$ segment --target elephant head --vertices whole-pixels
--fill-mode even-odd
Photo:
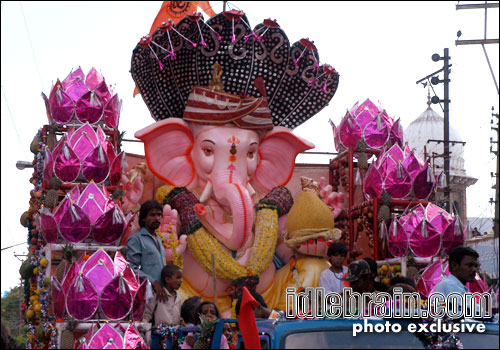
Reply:
[[[184,186],[191,190],[199,189],[201,203],[205,203],[212,198],[232,214],[233,224],[222,224],[209,215],[201,204],[196,208],[201,221],[214,234],[218,240],[231,250],[236,250],[242,247],[252,234],[254,211],[254,201],[253,196],[254,192],[266,193],[276,186],[284,185],[291,179],[297,154],[314,147],[312,143],[294,135],[288,128],[276,127],[267,132],[239,128],[232,124],[214,125],[197,124],[174,118],[157,122],[137,132],[135,136],[144,142],[146,158],[149,167],[154,174],[169,184],[176,186]]]

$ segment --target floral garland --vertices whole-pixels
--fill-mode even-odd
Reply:
[[[194,195],[185,188],[179,187],[174,188],[164,186],[157,195],[157,199],[164,194],[163,204],[169,204],[179,212],[181,228],[181,232],[188,234],[188,247],[195,258],[205,271],[212,273],[212,253],[215,258],[215,267],[217,276],[231,283],[239,278],[257,275],[266,270],[272,262],[278,235],[278,215],[287,214],[293,204],[291,193],[284,187],[276,187],[260,201],[257,207],[255,226],[255,239],[247,266],[241,265],[219,241],[205,229],[194,212],[194,205],[199,202]]]
[[[172,259],[171,263],[178,266],[182,269],[183,267],[183,261],[184,263],[183,255],[179,256],[178,255],[176,250],[179,244],[179,240],[175,240],[173,228],[171,223],[169,223],[169,227],[167,233],[160,233],[158,228],[156,233],[161,237],[162,241],[163,247],[172,251]],[[167,241],[167,234],[169,239]],[[169,262],[168,260],[167,263]]]
[[[58,334],[54,317],[49,315],[50,295],[49,297],[50,285],[50,279],[46,277],[46,271],[49,264],[48,260],[43,254],[43,250],[46,243],[41,234],[35,218],[38,214],[38,210],[42,207],[45,193],[42,186],[43,178],[43,165],[45,158],[45,144],[42,137],[42,129],[39,129],[32,145],[32,150],[35,154],[33,175],[30,181],[35,187],[31,192],[31,196],[27,219],[29,255],[28,256],[29,262],[33,269],[33,276],[29,279],[25,279],[25,300],[22,309],[25,314],[25,321],[28,327],[28,337],[26,347],[29,349],[39,348],[46,349],[56,349]],[[34,142],[38,139],[38,143]]]

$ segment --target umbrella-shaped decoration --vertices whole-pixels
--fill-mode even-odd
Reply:
[[[100,125],[98,126],[96,132],[92,126],[88,124],[84,124],[75,131],[73,128],[56,143],[52,151],[46,148],[46,157],[44,161],[44,181],[50,184],[50,178],[54,175],[64,183],[87,182],[93,181],[97,183],[102,183],[109,179],[110,185],[117,185],[120,181],[122,172],[126,167],[126,160],[124,152],[121,152],[117,155],[111,142],[108,141],[105,134]]]
[[[85,320],[92,316],[99,307],[107,318],[113,320],[120,320],[130,314],[135,321],[141,321],[145,309],[146,301],[147,278],[141,285],[139,278],[128,265],[119,252],[115,253],[115,264],[107,252],[100,248],[83,263],[83,258],[73,264],[64,277],[61,285],[55,278],[52,282],[52,294],[54,302],[54,311],[58,317],[63,317],[65,312],[79,320]],[[84,302],[89,302],[89,307],[82,306]],[[98,301],[96,309],[94,301]],[[63,305],[61,309],[59,303]]]
[[[377,160],[371,164],[365,176],[363,190],[366,199],[369,200],[380,196],[384,191],[391,195],[392,199],[402,199],[407,198],[426,199],[433,195],[435,191],[439,177],[435,179],[429,166],[429,162],[422,162],[407,144],[403,150],[397,143],[390,148],[380,154]]]
[[[51,90],[49,97],[42,93],[42,96],[45,102],[48,120],[50,124],[56,124],[63,125],[71,122],[76,123],[104,124],[110,128],[116,128],[118,125],[122,102],[108,87],[103,78],[93,67],[86,77],[85,76],[81,68],[71,73],[64,79],[62,83],[58,80]]]
[[[441,248],[448,254],[457,246],[463,245],[465,234],[463,227],[458,217],[453,217],[443,209],[429,202],[425,208],[422,204],[419,204],[409,210],[408,213],[402,216],[397,220],[394,216],[387,235],[388,249],[391,254],[396,257],[400,257],[404,255],[409,247],[415,256],[422,257],[430,257],[435,256],[440,252]]]
[[[364,140],[369,147],[375,149],[380,149],[386,146],[390,146],[396,143],[402,146],[403,142],[403,131],[398,118],[398,120],[394,122],[393,118],[389,116],[385,110],[376,106],[368,99],[360,105],[357,103],[348,111],[340,123],[337,128],[332,122],[335,144],[337,151],[341,152],[348,148],[356,147],[359,140]]]
[[[40,226],[42,234],[48,243],[57,243],[58,233],[65,239],[73,243],[81,242],[87,238],[91,233],[96,241],[100,243],[107,244],[111,243],[120,238],[126,227],[126,220],[120,208],[115,201],[111,199],[105,187],[100,187],[91,181],[81,192],[77,186],[72,189],[61,202],[53,213],[46,208],[42,208],[39,215]]]

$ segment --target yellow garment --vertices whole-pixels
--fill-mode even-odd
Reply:
[[[202,293],[190,285],[187,279],[183,279],[182,285],[181,286],[177,293],[181,296],[182,300],[189,299],[187,298],[195,296],[199,296],[205,301],[209,301],[214,302],[214,298],[203,295]],[[217,296],[217,306],[221,314],[226,311],[231,310],[231,296],[223,296],[225,297]]]
[[[273,309],[286,310],[286,288],[291,287],[296,287],[297,285],[290,268],[290,262],[288,264],[276,272],[273,284],[261,293],[269,308]],[[330,267],[330,264],[325,260],[321,258],[311,257],[306,257],[297,259],[296,264],[299,282],[298,285],[304,287],[319,287],[320,274],[326,269]]]
[[[274,283],[261,293],[269,308],[272,309],[286,310],[286,288],[291,287],[296,287],[296,282],[292,274],[289,263],[275,273]],[[299,286],[308,287],[319,287],[320,274],[326,269],[330,267],[330,264],[322,258],[310,257],[299,258],[296,262],[296,266],[299,278]],[[190,285],[188,281],[184,279],[181,287],[177,292],[181,297],[184,300],[192,296],[201,296],[204,301],[214,301],[214,297],[207,297]],[[226,296],[222,297],[218,295],[217,300],[217,306],[222,314],[231,309],[231,296]]]

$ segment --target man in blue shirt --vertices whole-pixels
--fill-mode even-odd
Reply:
[[[163,212],[163,209],[160,203],[154,200],[150,200],[142,204],[139,214],[139,224],[141,229],[129,237],[127,243],[127,259],[134,271],[140,270],[139,274],[142,279],[147,278],[151,283],[160,302],[166,302],[168,298],[164,289],[161,274],[162,269],[166,264],[166,254],[162,244],[161,238],[156,234],[156,230],[159,228]]]
[[[469,291],[465,285],[468,282],[473,282],[479,267],[478,254],[474,249],[464,246],[453,249],[449,256],[449,267],[450,275],[444,278],[436,287],[435,292],[438,292],[442,294],[446,297],[452,293],[457,293],[463,295]]]

